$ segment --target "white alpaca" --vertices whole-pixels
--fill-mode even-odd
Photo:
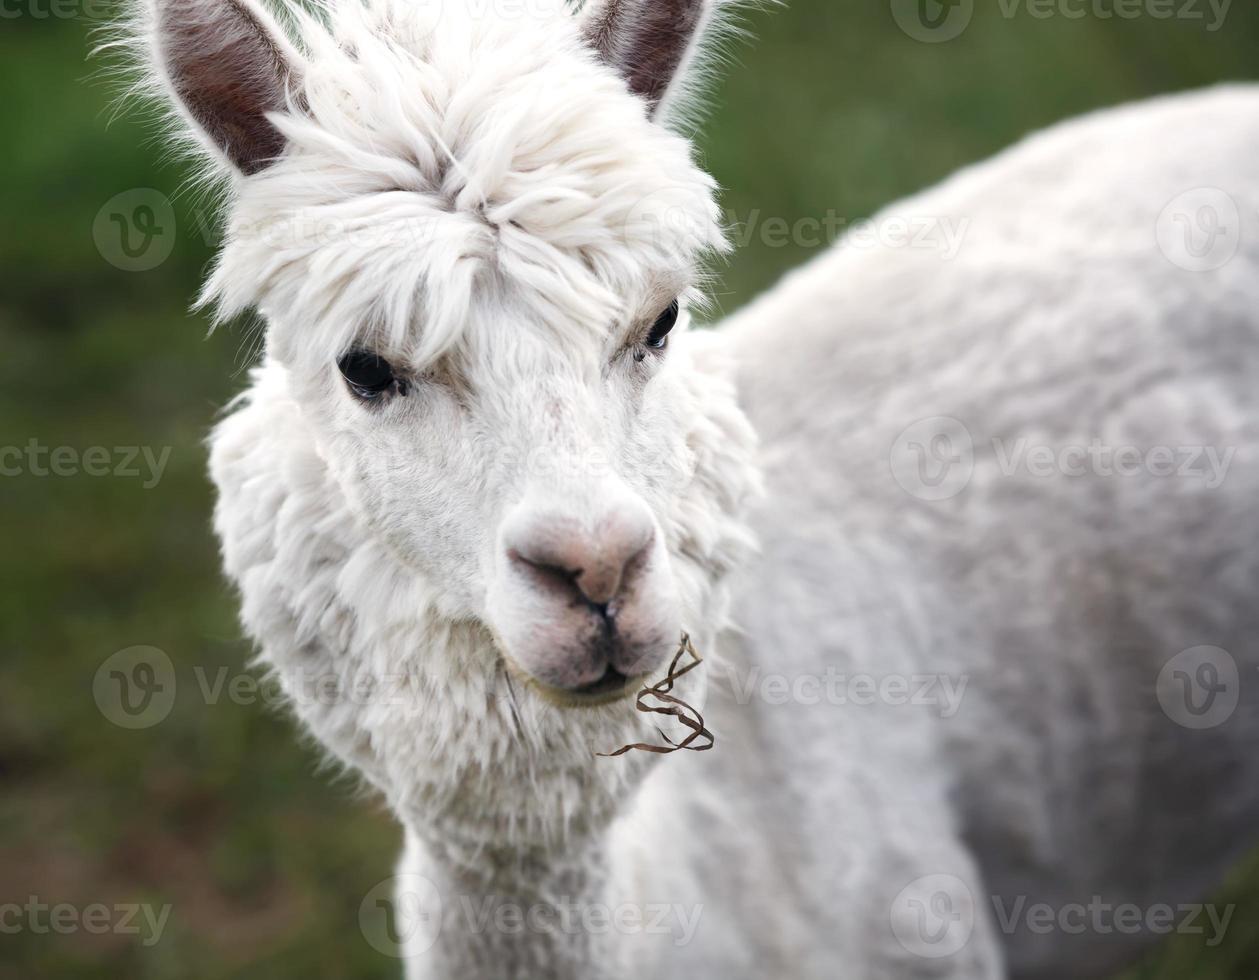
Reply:
[[[248,629],[314,735],[382,792],[406,829],[400,904],[409,978],[753,977],[956,978],[1103,976],[1142,949],[1156,928],[1037,928],[1026,907],[1198,901],[1252,841],[1259,810],[1257,731],[1259,422],[1259,90],[1235,87],[1097,115],[1047,133],[879,216],[877,227],[962,229],[957,255],[908,242],[847,240],[713,333],[686,330],[706,257],[723,248],[711,182],[667,126],[713,10],[702,0],[595,0],[576,16],[559,4],[336,0],[320,21],[291,8],[284,29],[249,0],[156,0],[139,34],[177,110],[229,176],[228,236],[202,299],[224,316],[254,306],[267,318],[267,353],[250,389],[212,437],[217,526]],[[630,695],[662,671],[683,628],[707,659],[681,693],[705,704],[714,752],[600,759],[595,753],[656,735]],[[1062,454],[1094,441],[1143,453],[1137,475],[1109,475],[1095,456]],[[1221,460],[1213,478],[1155,469],[1155,446]],[[1197,723],[1208,702],[1174,703],[1200,677],[1236,709]],[[1212,224],[1201,200],[1236,206],[1243,234]],[[1177,196],[1205,185],[1213,190],[1179,215]]]

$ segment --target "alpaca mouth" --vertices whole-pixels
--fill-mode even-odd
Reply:
[[[602,695],[623,693],[628,686],[631,679],[613,666],[609,666],[602,677],[595,681],[574,689],[572,693],[581,697],[597,697]]]
[[[562,707],[595,707],[619,701],[633,694],[644,681],[644,675],[628,676],[610,665],[603,675],[593,682],[574,688],[558,688],[533,679],[532,684],[549,702]]]

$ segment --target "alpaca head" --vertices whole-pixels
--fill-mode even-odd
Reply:
[[[694,165],[688,144],[662,124],[676,105],[712,0],[593,0],[575,14],[559,0],[333,0],[318,19],[293,5],[281,25],[252,0],[155,0],[144,26],[155,67],[183,123],[229,180],[226,240],[202,299],[224,316],[255,306],[267,320],[267,357],[278,365],[355,517],[393,559],[427,579],[445,618],[484,625],[507,663],[548,697],[565,704],[598,704],[634,690],[634,682],[659,670],[698,609],[700,588],[678,567],[687,529],[686,494],[696,479],[695,418],[698,408],[687,328],[702,260],[723,246],[710,179]]]

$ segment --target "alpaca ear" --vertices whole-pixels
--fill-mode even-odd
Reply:
[[[667,101],[671,91],[684,75],[719,0],[589,0],[582,13],[584,37],[605,62],[618,70],[632,91],[646,100],[655,115]]]
[[[286,139],[266,117],[269,112],[285,111],[290,83],[298,68],[299,58],[272,17],[250,0],[150,0],[152,15],[152,41],[156,63],[175,98],[206,144],[223,155],[243,174],[255,174],[282,153]]]

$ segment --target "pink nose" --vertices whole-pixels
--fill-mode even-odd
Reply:
[[[634,590],[635,583],[648,564],[655,536],[654,524],[645,507],[623,507],[588,526],[571,517],[556,513],[521,514],[504,529],[504,544],[514,569],[536,587],[550,595],[592,608],[608,620],[615,620],[621,598]]]
[[[593,516],[545,504],[523,504],[507,516],[500,531],[501,565],[487,599],[492,626],[506,656],[547,688],[563,690],[579,697],[621,696],[630,690],[636,680],[656,670],[680,633],[680,614],[666,551],[646,502],[611,486],[598,497],[599,510]]]

